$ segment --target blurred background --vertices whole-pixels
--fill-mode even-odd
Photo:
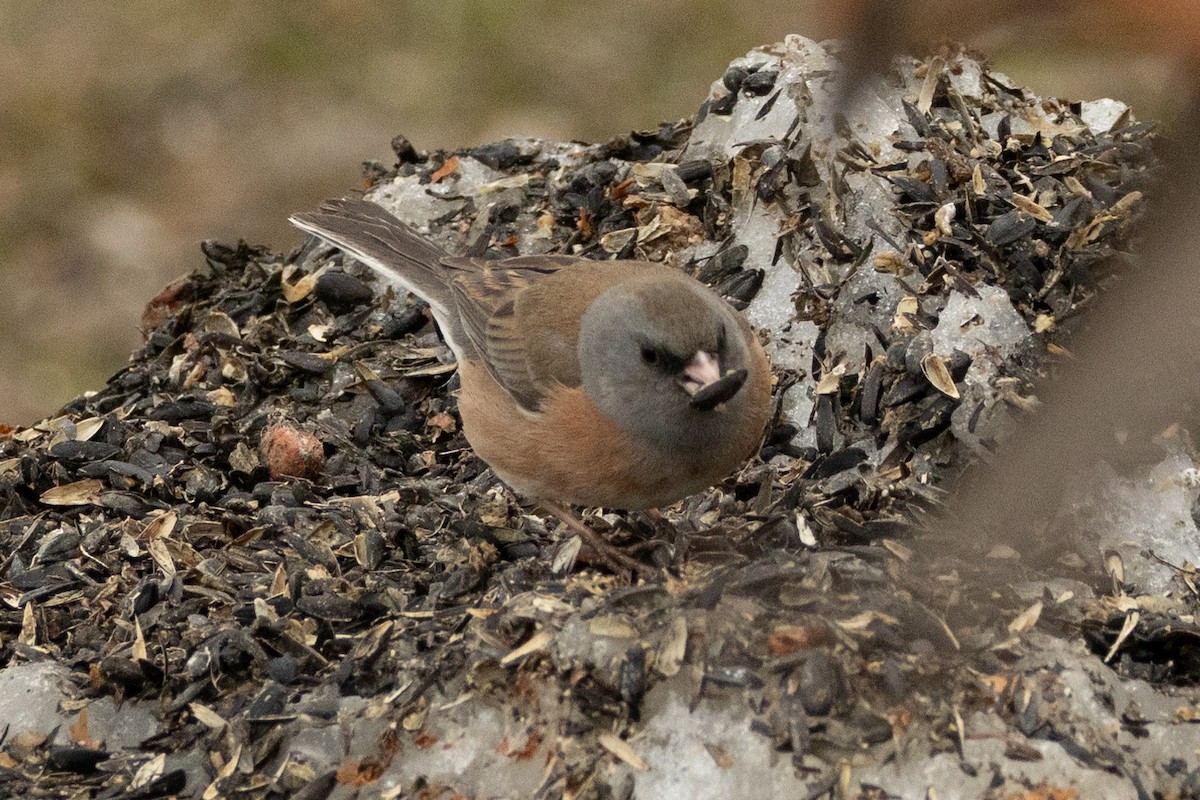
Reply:
[[[0,426],[34,423],[83,390],[100,387],[139,343],[138,322],[144,303],[171,279],[202,266],[201,239],[246,240],[286,252],[301,240],[285,221],[288,213],[361,188],[361,161],[375,158],[391,165],[390,139],[402,132],[420,149],[463,147],[515,135],[592,141],[693,114],[732,57],[795,32],[818,40],[853,27],[853,3],[807,0],[594,0],[586,5],[545,0],[398,2],[394,0],[266,0],[194,4],[117,0],[104,3],[0,0]],[[1150,15],[1118,0],[1077,4],[1060,0],[992,2],[974,16],[961,1],[926,0],[895,23],[897,41],[920,41],[931,29],[989,55],[998,68],[1039,94],[1078,99],[1113,97],[1131,104],[1140,118],[1169,121],[1175,108],[1179,53],[1198,32],[1186,28],[1191,0],[1165,0],[1155,9],[1184,8],[1185,18],[1149,25]]]

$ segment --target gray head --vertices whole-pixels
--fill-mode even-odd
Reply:
[[[679,273],[665,273],[655,270],[653,274],[623,282],[601,294],[590,306],[582,319],[578,343],[581,378],[585,391],[605,415],[653,447],[670,447],[686,453],[717,447],[730,429],[726,415],[740,413],[747,392],[740,391],[752,358],[746,337],[754,335],[729,305],[699,283]]]

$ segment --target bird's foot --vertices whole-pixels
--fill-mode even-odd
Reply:
[[[641,560],[633,555],[655,544],[651,542],[637,544],[629,548],[623,548],[613,544],[589,527],[566,507],[548,501],[539,501],[540,505],[560,519],[571,531],[577,535],[585,547],[589,561],[605,566],[615,574],[627,581],[631,581],[635,575],[644,579],[661,575],[661,568]]]

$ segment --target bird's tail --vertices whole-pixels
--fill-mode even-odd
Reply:
[[[317,211],[298,213],[289,217],[289,221],[300,229],[330,242],[386,278],[426,300],[440,319],[451,307],[451,290],[446,281],[446,269],[440,262],[447,254],[380,206],[364,200],[342,199],[326,201]]]

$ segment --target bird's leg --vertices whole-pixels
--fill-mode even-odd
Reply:
[[[589,547],[595,553],[597,560],[619,575],[643,574],[653,571],[652,567],[631,556],[625,551],[609,542],[590,528],[567,508],[551,501],[539,500],[539,505],[556,516]]]
[[[655,537],[662,542],[668,543],[677,550],[682,545],[680,532],[662,513],[658,508],[647,508],[644,512],[649,521]]]

